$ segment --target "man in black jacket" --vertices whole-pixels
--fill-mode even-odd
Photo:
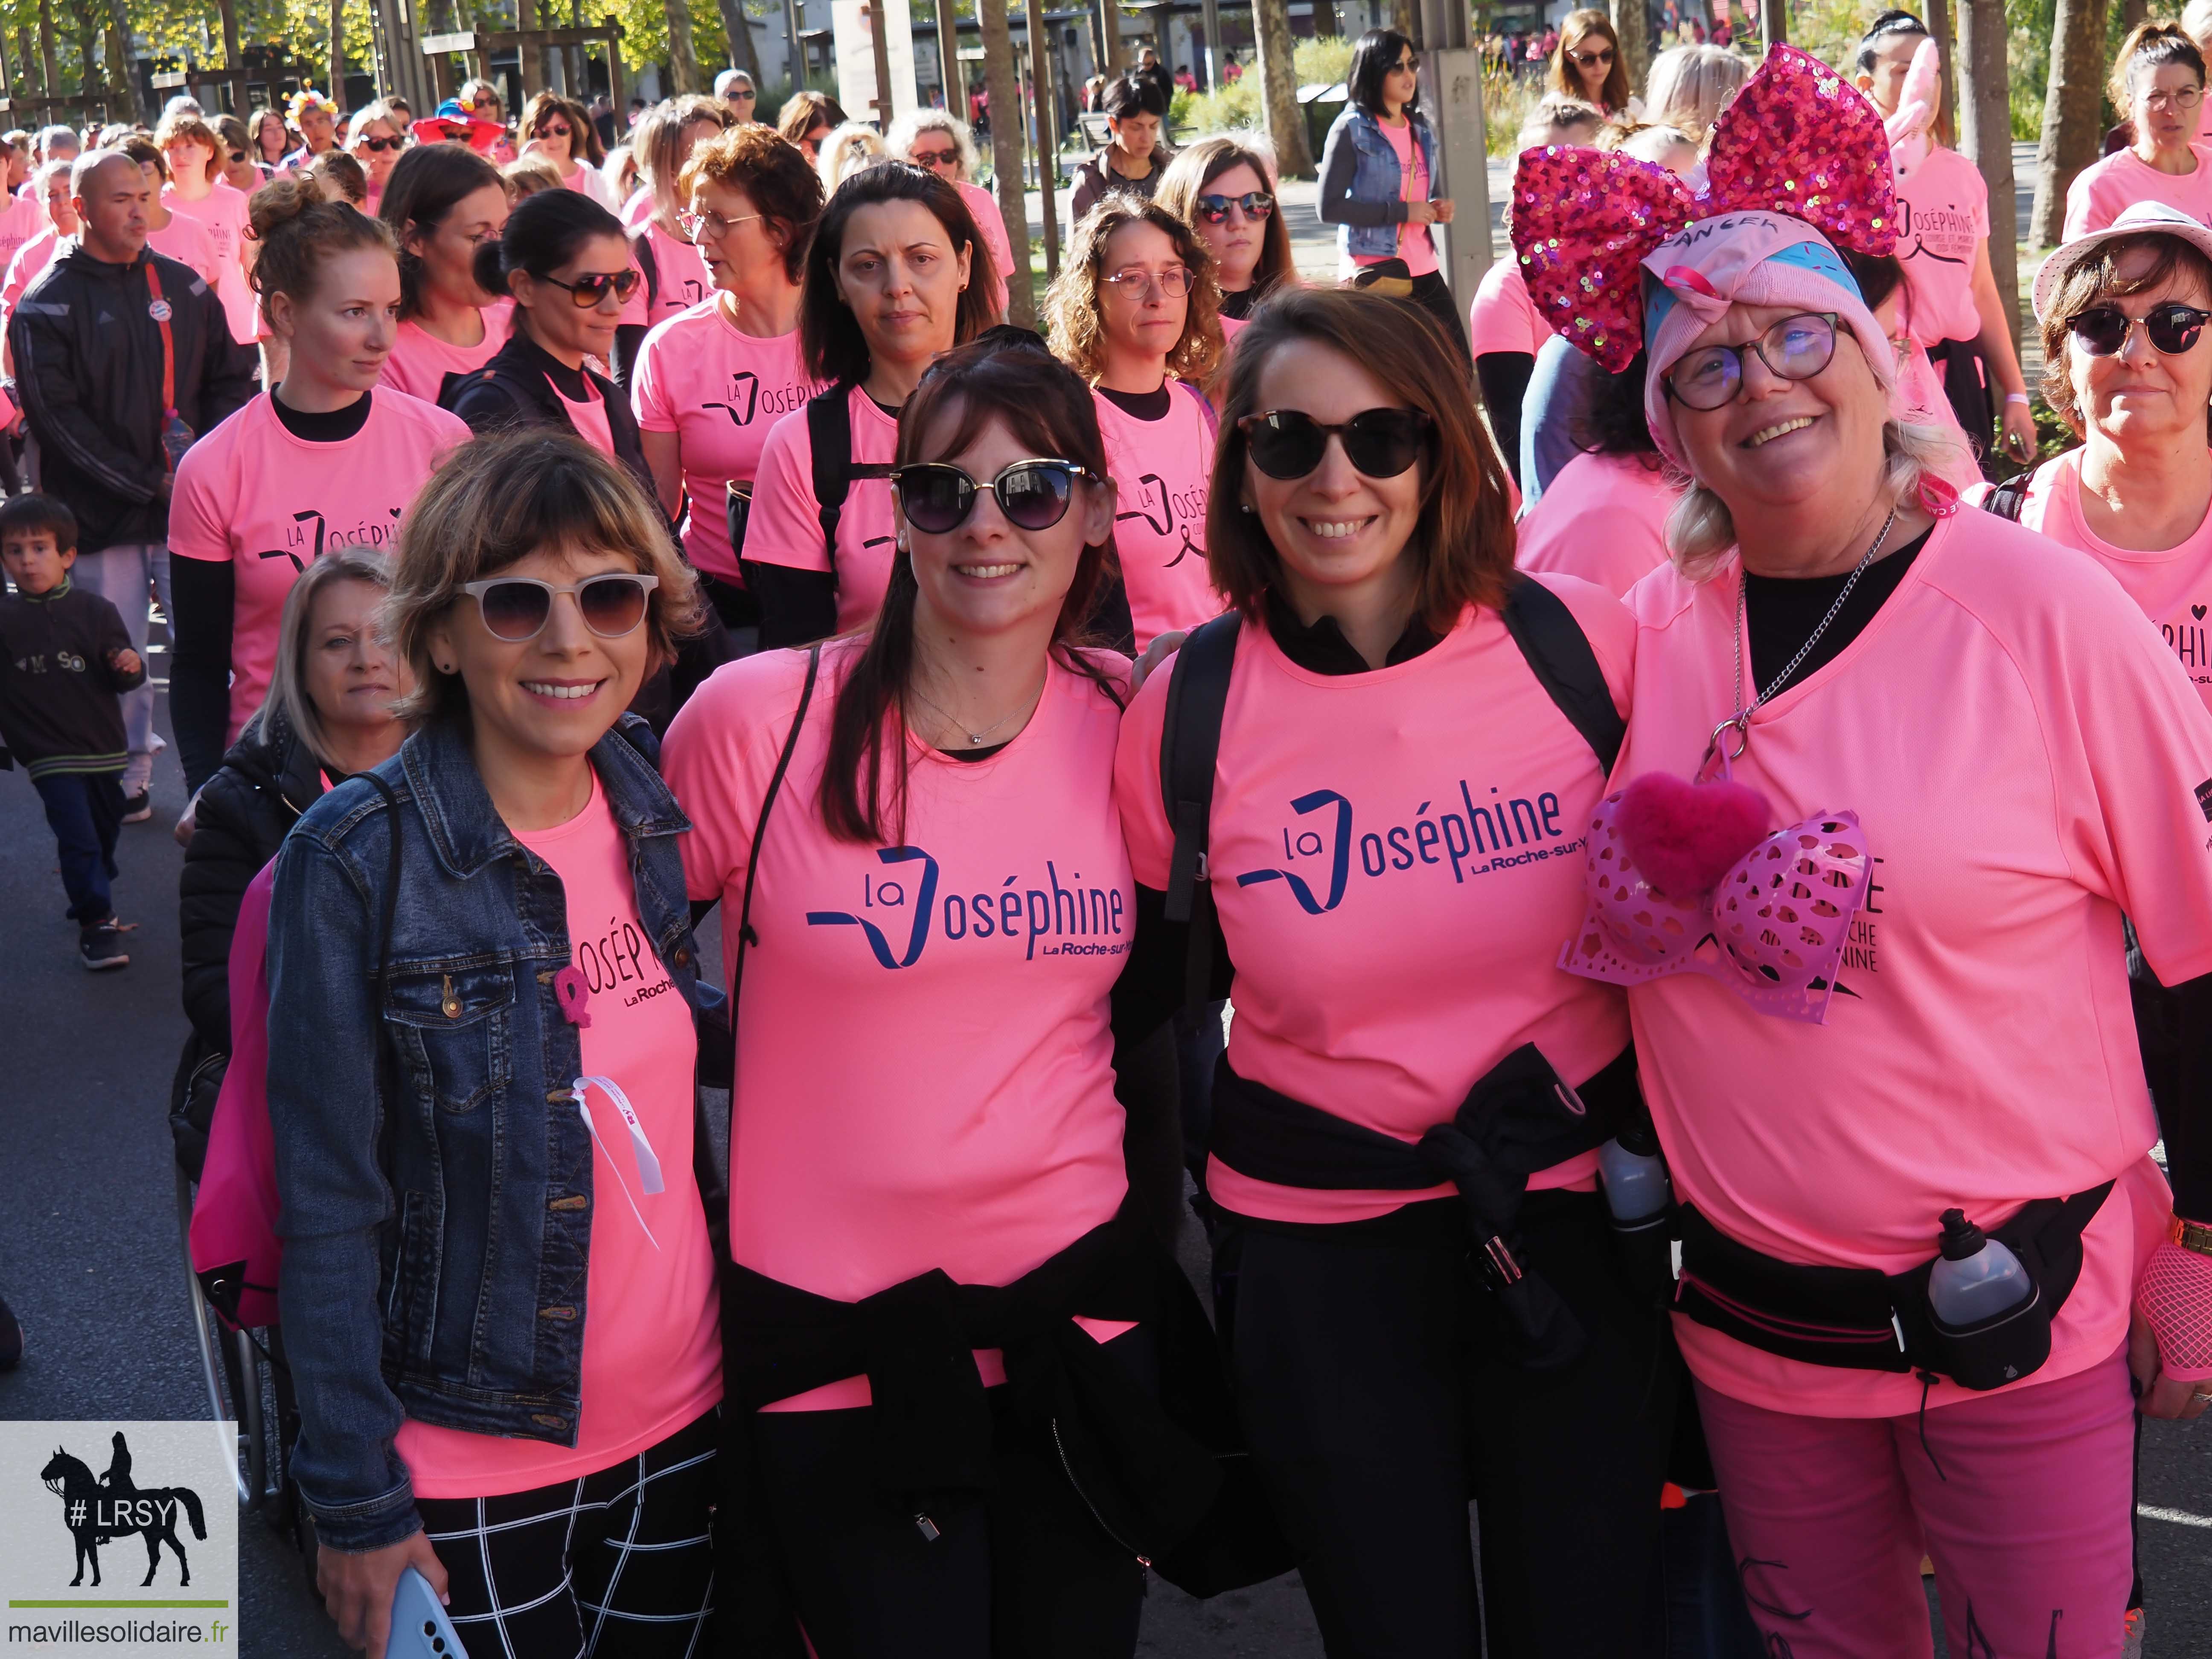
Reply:
[[[75,512],[84,550],[72,575],[78,587],[106,596],[123,616],[134,649],[145,652],[149,588],[168,606],[167,509],[175,461],[185,445],[244,405],[254,394],[255,352],[232,340],[220,298],[191,268],[154,252],[146,246],[152,188],[137,162],[119,152],[100,150],[80,156],[72,172],[72,194],[82,228],[26,291],[9,321],[9,341],[21,401],[39,452],[39,486]],[[122,781],[131,823],[151,816],[147,794],[155,747],[152,690],[144,687],[124,699],[130,760]]]

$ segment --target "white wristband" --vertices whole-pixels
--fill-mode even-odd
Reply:
[[[2028,405],[2031,402],[2029,396],[2024,392],[2009,392],[2005,395],[2004,403],[2008,405],[2015,404]]]

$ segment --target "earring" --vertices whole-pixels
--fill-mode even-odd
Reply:
[[[1255,514],[1255,508],[1250,502],[1239,501],[1239,510],[1247,514]]]

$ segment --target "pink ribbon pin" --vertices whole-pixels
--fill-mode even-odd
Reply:
[[[580,1029],[588,1028],[592,1023],[588,1011],[589,993],[584,976],[578,968],[572,964],[557,970],[552,982],[564,1016],[569,1023]]]

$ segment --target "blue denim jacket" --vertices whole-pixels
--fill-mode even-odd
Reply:
[[[1334,122],[1327,137],[1322,164],[1319,218],[1339,226],[1340,250],[1356,257],[1392,257],[1398,253],[1400,229],[1407,218],[1402,173],[1397,156],[1375,117],[1349,104]],[[1436,140],[1431,128],[1418,110],[1405,111],[1433,185],[1437,174]]]
[[[356,1552],[399,1541],[418,1528],[410,1475],[392,1443],[403,1419],[572,1447],[576,1442],[593,1194],[592,1141],[567,1089],[582,1068],[578,1029],[562,1016],[552,980],[571,959],[562,883],[514,839],[494,808],[459,725],[440,720],[416,733],[376,773],[393,792],[397,816],[365,777],[342,782],[303,814],[278,854],[267,959],[270,998],[268,1083],[283,1240],[279,1306],[302,1423],[293,1471],[324,1543]],[[691,827],[656,771],[657,750],[643,723],[629,717],[590,752],[613,817],[627,838],[640,915],[659,957],[694,1011],[720,1009],[720,993],[700,983],[677,836]],[[382,1006],[373,1009],[393,833],[402,854]]]

